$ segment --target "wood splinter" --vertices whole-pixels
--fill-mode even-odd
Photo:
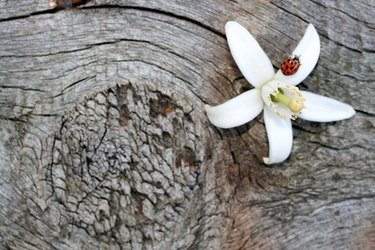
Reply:
[[[57,8],[61,9],[66,8],[72,8],[70,7],[81,5],[86,3],[90,1],[91,0],[49,0],[49,6],[52,8]]]

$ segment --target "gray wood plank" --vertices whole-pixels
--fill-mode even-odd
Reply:
[[[48,1],[0,1],[0,248],[11,249],[375,249],[374,126],[374,72],[375,52],[374,1],[331,1],[327,0],[301,1],[129,1],[97,0],[72,8],[59,10],[51,8]],[[228,20],[238,21],[250,30],[269,56],[276,69],[298,42],[309,21],[317,28],[321,39],[321,55],[317,66],[301,88],[349,103],[358,111],[352,119],[340,122],[321,124],[297,120],[293,125],[294,145],[290,158],[283,163],[271,167],[263,164],[261,159],[269,152],[262,116],[239,128],[226,130],[218,129],[210,124],[203,109],[204,104],[219,104],[250,88],[232,59],[225,39],[224,26]]]

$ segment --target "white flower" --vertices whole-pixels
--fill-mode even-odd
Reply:
[[[292,128],[290,119],[295,119],[297,116],[308,121],[327,122],[342,120],[352,117],[355,113],[354,109],[349,105],[330,98],[299,90],[296,86],[307,77],[316,65],[320,52],[320,42],[318,34],[313,25],[309,24],[305,33],[292,55],[299,57],[301,65],[295,74],[286,77],[280,70],[275,73],[271,62],[254,37],[242,26],[236,22],[230,21],[224,26],[231,54],[242,73],[247,80],[254,88],[220,105],[213,107],[206,104],[205,108],[209,119],[216,127],[227,128],[239,126],[252,120],[264,109],[264,118],[269,144],[269,157],[262,158],[266,164],[278,163],[283,161],[290,155],[293,139]]]

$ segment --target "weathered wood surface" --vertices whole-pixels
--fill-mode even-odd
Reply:
[[[333,1],[329,0],[299,1],[132,1],[98,0],[67,10],[51,10],[48,0],[0,0],[0,249],[375,249],[375,193],[374,122],[375,42],[374,1]],[[292,156],[284,163],[269,167],[260,161],[268,150],[263,120],[261,116],[245,126],[228,130],[217,129],[209,124],[203,110],[203,104],[218,104],[250,88],[234,63],[225,41],[224,24],[230,20],[236,20],[252,31],[276,67],[297,43],[309,21],[315,25],[321,37],[322,52],[317,67],[304,83],[302,88],[349,103],[357,110],[355,117],[342,122],[319,124],[298,120],[293,127],[295,138]]]

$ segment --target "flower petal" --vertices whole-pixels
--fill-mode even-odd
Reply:
[[[306,30],[304,35],[295,49],[292,54],[298,56],[300,60],[301,65],[298,70],[294,75],[285,76],[279,69],[275,75],[275,79],[278,79],[293,85],[296,85],[303,81],[311,72],[314,68],[318,60],[320,52],[320,41],[319,36],[316,30],[312,24],[309,24]]]
[[[291,122],[290,119],[281,119],[276,115],[269,109],[266,106],[264,109],[264,118],[269,144],[269,157],[264,157],[263,159],[266,164],[270,164],[277,163],[284,161],[290,154],[292,147],[293,138]]]
[[[256,89],[252,89],[220,105],[213,107],[205,105],[206,112],[211,123],[216,126],[222,128],[230,128],[242,125],[252,120],[261,112],[263,107],[263,103],[260,94],[260,90]]]
[[[254,87],[258,87],[270,80],[274,75],[274,70],[272,64],[270,60],[253,36],[242,26],[234,21],[226,22],[225,30],[230,50],[233,57],[237,65],[244,76]]]
[[[305,107],[298,116],[299,117],[306,120],[318,122],[329,122],[341,120],[350,118],[355,114],[355,110],[349,105],[333,99],[323,96],[304,91],[301,91],[303,96],[305,99]]]

